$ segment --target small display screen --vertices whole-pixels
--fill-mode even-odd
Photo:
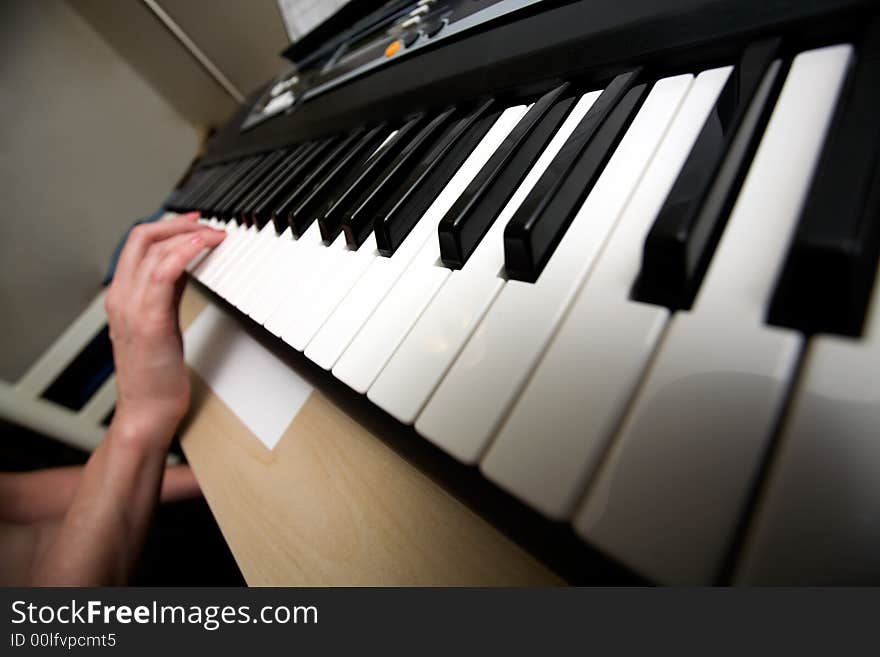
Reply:
[[[364,49],[374,45],[378,42],[383,42],[389,37],[398,36],[399,31],[398,22],[401,18],[406,16],[417,3],[410,3],[389,14],[374,26],[362,33],[357,35],[342,45],[339,50],[339,54],[329,62],[326,70],[343,63],[355,57]]]
[[[389,27],[388,23],[384,23],[366,34],[359,36],[355,41],[349,42],[344,45],[344,54],[340,61],[355,54],[364,47],[372,44],[376,41],[385,37],[389,31]]]

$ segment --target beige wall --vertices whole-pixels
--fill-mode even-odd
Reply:
[[[0,97],[3,101],[0,129],[0,196],[3,214],[0,231],[0,379],[15,380],[87,304],[97,290],[113,248],[123,231],[135,219],[155,210],[198,149],[199,134],[196,128],[106,43],[85,20],[65,3],[52,0],[5,0],[0,3]]]
[[[160,5],[236,87],[245,97],[288,66],[279,55],[289,44],[276,0],[156,0]]]
[[[217,125],[233,112],[240,101],[220,85],[184,45],[168,29],[143,0],[67,0],[74,9],[99,32],[116,53],[127,62],[188,121],[199,126]],[[154,0],[154,4],[170,18],[228,81],[241,99],[287,67],[278,54],[289,44],[275,0]]]
[[[221,124],[236,108],[240,99],[288,66],[277,54],[289,44],[275,0],[0,0],[0,97],[4,102],[0,130],[0,196],[4,213],[0,227],[0,379],[15,381],[86,305],[96,291],[117,240],[134,220],[153,212],[192,159],[207,128]],[[157,16],[150,4],[163,11],[230,84],[232,94]]]

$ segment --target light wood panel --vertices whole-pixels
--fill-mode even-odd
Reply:
[[[182,446],[246,580],[253,585],[549,585],[562,583],[557,577],[353,419],[318,390],[314,391],[273,451],[268,450],[194,373],[192,410],[181,431]],[[184,296],[181,308],[181,324],[187,326],[209,301],[191,284]]]

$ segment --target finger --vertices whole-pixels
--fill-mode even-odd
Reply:
[[[192,242],[194,249],[197,242],[193,241],[200,234],[199,241],[204,243],[209,239],[211,244],[225,237],[225,232],[202,226],[201,230],[179,234],[157,243],[152,244],[133,275],[127,296],[132,307],[137,309],[142,320],[149,318],[160,323],[173,318],[169,314],[169,307],[174,303],[167,303],[167,292],[157,293],[157,289],[174,286],[174,281],[163,280],[158,271],[167,254],[181,248],[186,248],[187,243]],[[161,301],[161,306],[155,302],[158,297]],[[217,237],[204,237],[212,234]]]
[[[168,221],[176,219],[180,219],[184,218],[188,220],[195,219],[197,220],[200,216],[200,213],[198,211],[194,211],[182,213],[179,213],[171,211],[165,211],[165,213],[160,217],[159,221]]]
[[[139,264],[152,244],[182,233],[193,232],[204,228],[198,221],[198,213],[187,213],[174,219],[135,226],[131,231],[120,256],[114,278],[118,280],[124,284],[132,279]]]
[[[121,282],[126,282],[130,280],[150,250],[152,246],[176,235],[198,230],[203,227],[198,222],[198,213],[189,213],[178,216],[174,219],[136,226],[131,232],[121,255],[117,271]]]
[[[143,300],[149,309],[160,310],[173,307],[179,289],[178,282],[182,277],[188,264],[205,248],[213,248],[220,244],[226,236],[226,232],[206,229],[192,234],[179,235],[167,240],[160,252],[157,248],[155,261],[151,257],[149,265],[145,265],[143,273],[139,273],[139,277],[143,277],[145,287]]]
[[[159,265],[171,251],[175,250],[201,234],[200,240],[204,243],[203,249],[209,245],[206,240],[210,240],[211,246],[225,238],[226,233],[206,226],[201,226],[198,230],[181,233],[170,237],[164,240],[151,244],[138,266],[134,276],[135,286],[149,285],[151,277]],[[215,237],[206,237],[213,234]]]

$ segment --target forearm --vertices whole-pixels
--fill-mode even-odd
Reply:
[[[81,477],[83,466],[65,466],[29,472],[0,474],[0,521],[15,523],[31,523],[61,516],[66,512]]]
[[[66,514],[58,526],[53,538],[33,562],[31,580],[37,585],[112,585],[125,583],[138,553],[157,501],[161,484],[170,432],[117,418],[111,426],[105,439],[86,464]],[[144,432],[156,432],[157,435],[144,436]]]
[[[160,492],[167,450],[174,431],[189,405],[190,385],[183,358],[183,343],[176,310],[188,263],[202,251],[219,245],[226,233],[198,225],[196,212],[173,220],[135,227],[128,237],[105,300],[117,378],[117,409],[107,436],[85,466],[65,516],[41,531],[30,575],[33,583],[60,585],[124,584],[139,552]],[[185,493],[194,489],[191,481],[177,481],[176,491]]]
[[[84,466],[66,466],[29,472],[13,473],[0,473],[0,522],[28,524],[61,518],[68,510],[83,474]],[[192,498],[199,495],[200,489],[188,465],[175,465],[166,467],[159,500],[166,502]]]

